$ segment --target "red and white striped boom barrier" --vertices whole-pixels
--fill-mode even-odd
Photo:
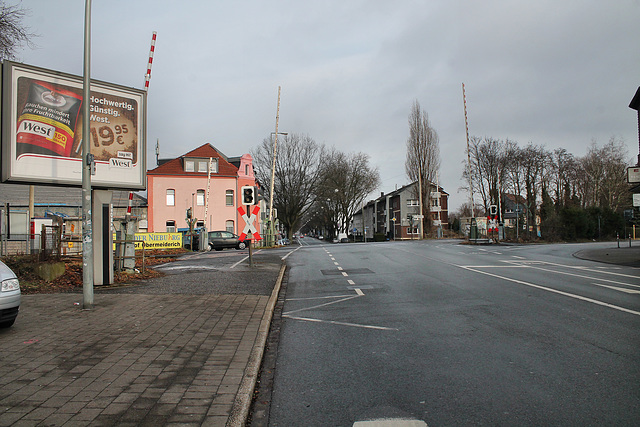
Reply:
[[[158,33],[154,31],[152,37],[151,45],[148,64],[147,71],[145,77],[145,85],[144,90],[147,91],[149,86],[150,78],[151,74],[151,70],[153,59],[155,49],[155,45],[157,34]]]

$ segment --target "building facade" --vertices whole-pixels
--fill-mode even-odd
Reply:
[[[156,168],[147,172],[148,210],[148,228],[150,232],[175,232],[189,227],[187,220],[187,212],[190,208],[192,217],[195,221],[195,227],[204,227],[208,230],[224,230],[239,234],[245,226],[238,209],[242,202],[241,187],[246,186],[257,186],[252,163],[252,157],[248,154],[232,158],[227,157],[212,145],[207,143],[175,159],[162,160]]]
[[[369,201],[354,217],[353,226],[356,236],[363,232],[367,239],[373,239],[375,235],[383,235],[389,239],[408,239],[419,238],[419,220],[414,216],[419,215],[419,203],[417,183],[412,183],[387,194],[383,192],[379,198]],[[430,201],[431,207],[430,218],[432,226],[435,230],[448,228],[448,194],[441,187],[431,184],[431,196]],[[425,218],[425,224],[429,219]]]

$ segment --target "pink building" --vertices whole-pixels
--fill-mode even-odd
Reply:
[[[248,153],[240,157],[229,158],[207,143],[175,159],[164,161],[156,168],[147,172],[148,210],[148,232],[172,232],[188,227],[186,219],[187,209],[192,208],[193,216],[197,219],[196,227],[206,226],[207,230],[225,230],[238,234],[238,229],[242,230],[245,224],[237,210],[241,203],[241,187],[246,185],[257,186],[252,165],[252,158]]]

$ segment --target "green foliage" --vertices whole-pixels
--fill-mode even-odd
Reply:
[[[597,239],[608,239],[615,238],[617,233],[623,234],[625,225],[623,216],[609,209],[596,207],[591,207],[586,209],[582,209],[575,207],[566,207],[561,209],[559,215],[548,218],[543,224],[543,236],[550,240],[561,239],[565,241],[573,241],[586,239],[590,240]]]
[[[460,232],[460,221],[456,216],[456,219],[455,217],[451,226],[451,229],[456,232]]]

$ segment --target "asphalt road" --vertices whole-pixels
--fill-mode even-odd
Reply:
[[[387,420],[377,425],[392,425],[389,420],[413,420],[414,425],[444,426],[455,425],[637,425],[640,415],[640,269],[600,264],[571,256],[586,245],[504,246],[465,246],[452,241],[390,242],[365,244],[330,244],[304,239],[302,247],[288,257],[289,273],[269,420],[270,426],[350,426],[362,421]]]

